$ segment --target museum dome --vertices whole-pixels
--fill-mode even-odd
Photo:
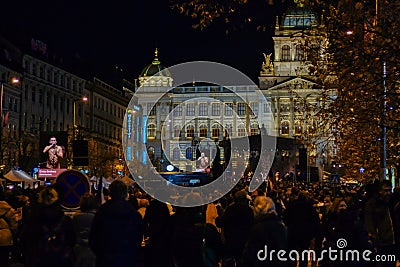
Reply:
[[[173,79],[169,70],[161,64],[158,58],[158,49],[156,48],[155,52],[155,56],[151,64],[150,64],[143,69],[139,76],[139,82],[140,86],[151,87],[158,87],[162,86],[163,87],[167,86],[168,87],[172,86]]]
[[[145,67],[140,74],[139,78],[140,77],[147,77],[156,76],[171,77],[171,75],[167,68],[162,65],[161,64],[158,58],[158,50],[156,47],[155,53],[155,57],[152,62],[152,63]]]
[[[300,5],[291,6],[285,13],[282,19],[281,26],[286,30],[301,30],[310,29],[316,27],[318,24],[317,18],[315,14],[312,10],[311,8],[298,4]]]

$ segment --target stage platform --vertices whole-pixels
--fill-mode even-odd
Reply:
[[[185,186],[199,186],[207,184],[211,182],[212,180],[209,174],[210,173],[200,172],[160,172],[160,175],[168,181],[176,185]]]

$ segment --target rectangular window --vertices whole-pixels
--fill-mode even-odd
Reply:
[[[182,105],[178,104],[174,104],[173,107],[173,112],[174,116],[182,116]]]
[[[47,69],[47,75],[46,73],[47,78],[46,76],[47,81],[52,82],[53,82],[52,77],[52,73],[51,69]]]
[[[192,127],[187,127],[186,132],[186,136],[189,138],[193,138],[194,136],[194,128]]]
[[[45,78],[44,75],[45,75],[44,68],[43,66],[40,66],[39,70],[40,74],[39,72],[40,78],[44,79]]]
[[[33,87],[31,93],[31,101],[34,102],[36,101],[36,88]]]
[[[240,128],[238,128],[238,136],[245,136],[246,135],[246,131],[244,127]]]
[[[217,138],[219,137],[220,133],[220,129],[218,128],[213,128],[212,131],[212,137]]]
[[[238,103],[237,108],[237,114],[240,115],[246,115],[246,103]]]
[[[225,116],[232,116],[233,108],[233,103],[225,103]]]
[[[207,103],[200,103],[199,108],[199,115],[202,116],[208,116],[208,107]]]
[[[175,138],[180,137],[181,131],[180,127],[175,127],[174,130],[174,137],[177,137]]]
[[[51,96],[50,92],[46,92],[46,104],[48,108],[50,107],[51,97]]]
[[[200,128],[199,135],[199,137],[204,138],[208,137],[207,136],[207,128]]]
[[[155,105],[152,103],[147,103],[147,113],[151,116],[157,115],[156,114],[156,105]]]
[[[54,95],[53,101],[54,99],[53,104],[53,108],[56,109],[57,109],[58,105],[58,96],[56,95]]]
[[[232,136],[232,126],[231,124],[227,124],[225,127],[224,137],[225,135],[225,137]]]
[[[212,116],[220,116],[220,104],[218,103],[213,103],[212,106]]]
[[[259,103],[255,102],[252,102],[251,105],[251,111],[254,115],[258,115],[259,111]]]
[[[264,113],[269,113],[270,112],[270,108],[269,104],[264,104]]]
[[[37,71],[36,64],[33,63],[32,66],[32,75],[37,76]]]
[[[193,116],[195,115],[194,104],[195,103],[188,103],[186,106],[186,115],[189,116]]]
[[[39,103],[42,104],[43,104],[43,92],[40,88],[38,94],[39,92]]]

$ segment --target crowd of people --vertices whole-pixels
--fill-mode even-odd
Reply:
[[[129,187],[121,181],[115,180],[109,186],[102,204],[94,194],[87,193],[82,196],[79,210],[73,213],[64,211],[60,205],[60,192],[55,185],[26,190],[16,187],[12,190],[3,187],[0,191],[0,266],[7,266],[11,263],[21,263],[28,267],[63,266],[177,267],[200,267],[313,266],[397,266],[395,261],[368,262],[362,259],[350,261],[336,260],[329,258],[299,258],[284,261],[275,255],[271,256],[265,251],[297,251],[301,256],[303,251],[311,249],[318,253],[329,248],[337,249],[338,240],[344,240],[348,250],[371,250],[373,255],[394,255],[399,260],[400,230],[400,191],[388,181],[375,182],[365,186],[322,183],[288,182],[278,181],[271,187],[264,185],[252,193],[248,191],[246,182],[241,182],[228,194],[215,202],[199,207],[174,207],[151,197],[138,187]],[[193,198],[197,195],[188,195],[183,198]]]

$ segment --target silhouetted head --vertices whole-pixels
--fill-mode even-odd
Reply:
[[[128,188],[125,183],[119,180],[115,180],[110,184],[109,189],[109,193],[110,197],[114,200],[119,199],[127,199],[128,193]]]
[[[50,206],[57,202],[58,198],[58,194],[56,190],[54,188],[50,187],[45,187],[39,192],[38,199],[38,203],[42,204],[46,206]]]

